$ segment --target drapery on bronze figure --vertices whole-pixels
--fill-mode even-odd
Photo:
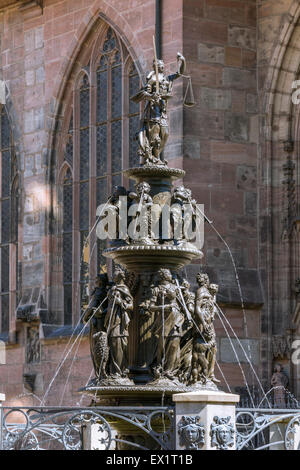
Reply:
[[[152,331],[153,324],[155,316],[154,312],[150,311],[151,291],[154,286],[152,282],[152,275],[148,273],[140,274],[140,291],[141,289],[140,301],[138,305],[138,311],[139,317],[138,321],[139,329],[139,342],[138,365],[147,369],[147,371],[150,370],[156,352],[157,344],[156,339]]]
[[[197,280],[199,287],[196,294],[196,298],[194,318],[195,326],[194,325],[192,362],[192,367],[191,382],[205,384],[209,380],[217,382],[214,374],[214,370],[216,359],[216,336],[213,324],[215,312],[215,296],[219,287],[214,284],[210,284],[207,274],[199,273],[197,276]]]
[[[101,274],[96,278],[95,287],[91,295],[92,299],[88,307],[84,312],[83,321],[85,323],[90,322],[90,348],[95,374],[97,378],[106,378],[106,367],[108,359],[108,351],[107,336],[104,325],[104,322],[107,311],[108,303],[107,294],[107,290],[109,283],[107,274]]]
[[[177,55],[178,69],[176,73],[166,76],[164,73],[164,62],[161,60],[157,60],[157,64],[153,61],[153,70],[147,75],[146,84],[136,95],[131,98],[136,104],[144,100],[146,101],[141,129],[138,134],[139,152],[143,164],[148,164],[162,165],[168,163],[162,159],[161,155],[166,145],[169,134],[168,118],[167,113],[167,107],[168,101],[172,96],[173,81],[180,77],[185,72],[185,59],[178,51]],[[157,75],[156,72],[156,64],[157,66]]]
[[[158,272],[158,281],[157,286],[152,289],[152,296],[149,309],[155,313],[155,318],[153,327],[153,331],[157,339],[156,365],[153,371],[156,378],[164,377],[170,380],[175,380],[177,375],[180,364],[180,339],[182,335],[182,326],[185,319],[177,300],[177,288],[173,281],[172,275],[169,269],[161,268]]]
[[[108,364],[109,378],[119,383],[124,379],[130,383],[132,383],[128,378],[128,343],[130,316],[133,309],[133,298],[125,282],[126,278],[125,271],[119,268],[114,272],[113,285],[108,292],[108,307],[106,316],[104,321],[104,325],[107,332],[109,351],[109,359]]]
[[[208,351],[208,361],[209,365],[208,374],[208,379],[209,379],[216,383],[220,382],[215,376],[214,372],[216,361],[217,352],[216,335],[214,325],[215,314],[217,310],[216,298],[219,288],[218,284],[210,284],[209,288],[209,292],[210,292],[212,296],[213,308],[212,312],[208,319],[207,325],[207,329],[205,332],[208,338],[211,338],[210,343],[210,347]]]
[[[108,198],[106,205],[106,210],[109,211],[111,207],[111,209],[116,212],[117,217],[116,218],[116,239],[111,241],[111,244],[114,245],[123,244],[127,239],[124,240],[119,238],[120,236],[119,216],[120,214],[120,197],[127,197],[129,193],[124,186],[116,185],[113,189],[112,195]]]
[[[191,373],[192,347],[193,338],[192,317],[194,313],[195,305],[195,295],[190,289],[191,287],[189,283],[186,279],[182,279],[179,284],[178,294],[178,299],[181,306],[183,304],[186,309],[185,316],[185,321],[183,324],[181,341],[180,342],[180,350],[181,348],[180,357],[181,357],[180,361],[179,380],[183,383],[188,383]]]
[[[171,219],[171,225],[173,232],[173,236],[175,243],[180,245],[181,243],[185,242],[185,234],[181,231],[182,225],[182,220],[186,221],[185,222],[185,233],[189,233],[195,229],[196,205],[196,201],[192,197],[192,192],[189,188],[185,188],[182,184],[174,189],[171,201],[172,206]],[[184,210],[186,206],[191,212],[191,217],[188,219],[186,219]]]
[[[148,245],[153,243],[151,236],[151,207],[153,203],[152,197],[150,195],[150,185],[146,182],[142,182],[136,185],[136,192],[129,192],[129,199],[135,202],[138,206],[135,220],[136,222],[134,231],[138,234],[138,239],[139,243]],[[138,223],[137,223],[139,217],[140,221],[138,233],[137,231]]]

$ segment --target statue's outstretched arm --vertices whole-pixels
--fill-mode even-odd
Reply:
[[[179,52],[177,53],[178,71],[179,72],[177,72],[179,76],[183,74],[185,72],[186,66],[186,61],[183,55]]]
[[[168,79],[172,81],[175,80],[180,77],[184,74],[186,67],[186,61],[184,57],[181,53],[178,52],[177,55],[177,60],[178,68],[176,73],[174,74],[169,75]]]

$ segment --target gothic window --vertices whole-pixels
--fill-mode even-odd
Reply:
[[[110,27],[94,43],[89,58],[86,54],[86,64],[75,77],[70,105],[73,109],[68,130],[64,135],[64,160],[72,169],[73,179],[63,182],[63,207],[64,221],[63,236],[64,322],[78,321],[80,311],[87,305],[89,298],[89,287],[96,274],[105,270],[106,259],[101,255],[107,243],[97,239],[95,231],[96,211],[97,207],[106,201],[114,186],[124,184],[122,171],[130,166],[138,164],[136,133],[139,126],[140,106],[130,101],[130,97],[137,92],[140,86],[140,79],[131,57],[120,38],[114,32]],[[68,228],[64,224],[67,216]],[[68,218],[73,214],[72,221]]]
[[[80,261],[80,289],[81,309],[88,303],[88,290],[89,272],[88,267],[89,263],[88,254],[89,213],[90,161],[90,87],[89,80],[86,74],[84,74],[81,81],[79,93],[79,116],[80,126],[79,131],[80,151],[79,160],[80,164],[79,179],[79,219],[80,241],[80,251],[82,254]]]
[[[130,101],[130,97],[134,96],[138,91],[140,86],[140,82],[138,74],[133,64],[132,65],[129,72],[129,93],[128,97],[129,103],[128,102],[129,108],[129,166],[132,167],[137,166],[139,162],[137,153],[138,147],[137,139],[135,138],[137,130],[139,127],[139,118],[140,120],[139,111],[139,105],[131,100]]]
[[[0,244],[0,259],[1,267],[0,290],[0,316],[1,320],[0,327],[1,334],[9,332],[10,311],[14,310],[16,305],[20,281],[18,274],[18,202],[19,198],[18,193],[19,188],[18,185],[16,160],[13,145],[12,135],[9,120],[5,109],[3,106],[0,113],[0,140],[1,162],[1,169],[0,206],[1,215]]]
[[[73,190],[72,175],[69,167],[65,174],[63,185],[63,274],[64,296],[64,323],[68,324],[72,323],[72,254],[73,250],[72,227]]]
[[[72,324],[72,279],[73,257],[73,180],[71,170],[73,163],[73,114],[72,112],[66,138],[64,156],[65,161],[68,165],[66,171],[65,167],[63,172],[62,191],[63,221],[62,239],[62,250],[63,272],[62,281],[63,279],[63,300],[64,322],[66,324]]]

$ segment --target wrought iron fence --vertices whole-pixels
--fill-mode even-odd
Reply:
[[[295,410],[300,409],[300,404],[294,395],[288,390],[281,386],[279,387],[273,387],[272,389],[262,393],[262,390],[258,389],[254,387],[248,390],[244,387],[236,387],[235,391],[240,397],[239,408],[276,409],[282,409]],[[280,390],[280,393],[275,393]],[[249,395],[249,390],[251,395]]]
[[[73,407],[68,408],[58,407],[0,407],[0,450],[80,450],[84,449],[115,450],[171,450],[175,449],[175,407],[112,407],[104,406],[102,407],[83,408]],[[288,450],[294,449],[296,430],[300,430],[300,410],[284,409],[237,408],[236,423],[237,450],[259,450],[270,449],[280,446]],[[271,436],[271,430],[275,430],[278,438],[275,443]]]
[[[300,410],[288,409],[283,409],[237,408],[236,421],[237,450],[261,450],[279,448],[279,447],[286,450],[300,450],[300,448],[294,449],[294,439],[297,429],[300,425]],[[272,439],[271,432],[272,430],[278,439]]]
[[[69,408],[39,407],[21,408],[15,408],[2,407],[0,411],[0,450],[79,450],[91,448],[97,448],[104,450],[110,450],[126,448],[147,450],[158,449],[165,450],[174,449],[174,425],[173,408],[167,407],[95,407],[86,409],[73,407]],[[91,437],[91,429],[93,429],[94,438]]]

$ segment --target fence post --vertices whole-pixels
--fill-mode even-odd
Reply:
[[[2,404],[5,400],[5,396],[4,394],[0,394],[0,450],[3,450],[3,409]]]
[[[220,391],[199,390],[199,391],[188,393],[181,393],[172,396],[176,406],[176,450],[236,450],[236,425],[235,421],[236,405],[240,399],[239,395],[231,394]]]

